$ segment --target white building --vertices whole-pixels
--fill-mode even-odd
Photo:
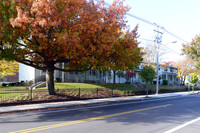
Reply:
[[[19,81],[29,81],[34,79],[35,77],[35,68],[29,66],[19,63]]]
[[[181,79],[177,78],[177,68],[169,66],[165,66],[161,65],[161,68],[159,70],[159,83],[161,84],[165,83],[164,82],[165,79],[168,83],[168,85],[180,85],[180,80]],[[143,64],[141,64],[138,68],[133,71],[135,74],[135,76],[134,76],[127,81],[125,77],[119,77],[117,74],[115,78],[116,79],[116,83],[138,83],[143,84],[142,80],[140,78],[139,73],[142,69],[143,68]],[[114,75],[112,71],[110,72],[112,73],[107,74],[106,77],[106,83],[113,83],[113,77]],[[156,84],[156,79],[154,79],[153,84]],[[123,72],[124,74],[127,72]],[[157,69],[154,70],[157,71]]]
[[[113,71],[104,75],[103,76],[103,72],[96,71],[91,69],[86,72],[82,73],[74,72],[67,73],[59,71],[55,71],[54,74],[54,80],[60,82],[78,82],[97,83],[113,83]],[[21,64],[20,63],[19,72],[19,79],[20,81],[25,80],[23,81],[30,80],[36,80],[40,81],[40,80],[45,78],[45,71],[38,70],[34,68]],[[169,85],[175,85],[173,84],[180,85],[180,81],[177,77],[177,68],[169,66],[161,66],[161,67],[159,70],[159,80],[160,84],[163,84],[164,80],[168,80],[167,81]],[[138,83],[142,84],[142,82],[140,78],[139,73],[142,70],[144,62],[139,67],[133,71],[135,75],[127,80],[124,76],[120,76],[116,74],[115,81],[117,83]],[[155,84],[156,79],[155,78],[153,83]],[[127,73],[124,70],[123,74]]]

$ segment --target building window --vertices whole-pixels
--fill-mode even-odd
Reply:
[[[94,70],[92,70],[92,75],[96,75],[96,71]]]
[[[109,73],[111,72],[107,73],[107,76],[111,77],[111,73]]]
[[[46,73],[46,70],[42,70],[42,73]]]
[[[96,71],[92,69],[90,69],[90,75],[96,75]]]
[[[73,74],[73,72],[69,72],[69,74]]]
[[[89,74],[92,75],[92,69],[90,69]]]
[[[102,71],[99,72],[99,77],[102,77]]]
[[[73,73],[77,75],[78,73],[79,72],[75,72]]]
[[[4,77],[3,80],[3,82],[7,82],[7,77]]]

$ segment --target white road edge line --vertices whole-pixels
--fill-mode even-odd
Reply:
[[[172,133],[178,130],[187,126],[200,120],[200,117],[199,117],[195,119],[183,124],[172,129],[168,131],[164,132],[165,133]]]

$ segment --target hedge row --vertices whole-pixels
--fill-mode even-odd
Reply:
[[[17,82],[7,83],[3,83],[2,85],[3,87],[10,86],[24,86],[25,85],[24,81],[20,81],[22,82]]]

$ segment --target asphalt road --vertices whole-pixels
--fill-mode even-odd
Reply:
[[[0,115],[0,133],[27,133],[31,132],[42,133],[173,133],[200,133],[200,94],[195,94],[193,95],[167,98],[150,100],[129,102],[121,102],[113,104],[107,104],[89,107],[85,107],[72,109],[62,109],[46,111],[39,111]]]

